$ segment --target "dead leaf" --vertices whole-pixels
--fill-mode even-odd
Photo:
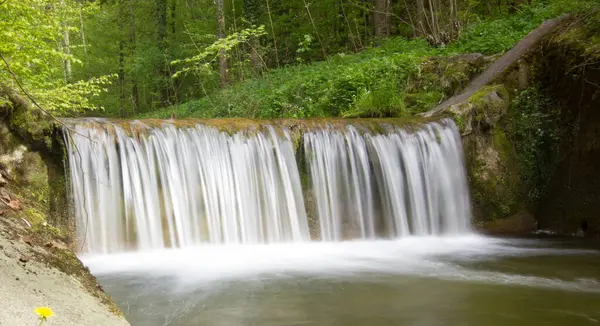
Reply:
[[[21,209],[20,202],[18,199],[13,199],[9,201],[8,206],[14,210],[19,210]]]
[[[22,239],[22,241],[31,246],[33,246],[33,238],[29,236],[23,236]]]
[[[45,247],[50,248],[62,249],[64,250],[68,249],[67,245],[62,242],[58,241],[50,241],[45,244]]]

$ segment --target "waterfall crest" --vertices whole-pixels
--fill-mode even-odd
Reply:
[[[272,125],[250,134],[239,132],[231,135],[209,126],[199,124],[191,127],[177,127],[166,122],[159,127],[150,127],[136,121],[126,126],[104,122],[98,123],[80,122],[65,130],[73,200],[79,240],[83,251],[95,254],[134,250],[146,250],[197,245],[202,243],[225,244],[271,243],[309,241],[311,234],[318,234],[323,241],[337,241],[352,238],[400,237],[410,235],[432,235],[468,232],[470,223],[469,199],[460,136],[452,120],[445,120],[411,131],[395,127],[384,134],[371,134],[350,126],[339,129],[327,128],[306,131],[301,139],[311,185],[303,190],[310,192],[315,206],[306,208],[295,146],[287,129]],[[319,230],[310,230],[308,217],[315,220]]]

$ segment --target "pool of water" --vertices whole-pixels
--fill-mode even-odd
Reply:
[[[503,239],[478,236],[449,237],[419,237],[390,241],[365,241],[329,243],[317,242],[299,244],[203,246],[188,249],[116,254],[105,256],[82,257],[108,293],[119,305],[132,325],[157,326],[238,325],[338,325],[342,326],[411,325],[425,326],[446,325],[600,325],[600,248],[597,243],[583,240],[531,239]]]

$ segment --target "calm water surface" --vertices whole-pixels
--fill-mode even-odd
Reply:
[[[393,241],[383,241],[242,246],[205,246],[181,250],[84,257],[84,261],[97,276],[107,292],[116,300],[132,325],[160,325],[182,326],[213,325],[218,326],[253,325],[259,326],[284,325],[331,325],[350,326],[405,325],[426,326],[449,325],[600,325],[600,250],[596,243],[580,240],[505,239],[469,236],[458,238],[409,238]]]

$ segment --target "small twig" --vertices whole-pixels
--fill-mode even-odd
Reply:
[[[32,227],[30,223],[24,218],[21,218],[30,229]]]
[[[573,66],[566,72],[567,74],[576,69],[584,67],[591,65],[594,65],[600,63],[600,61],[590,62],[593,58],[590,57],[584,62],[578,65]]]
[[[600,89],[600,85],[597,84],[588,80],[587,78],[584,78],[585,82],[586,82]]]

